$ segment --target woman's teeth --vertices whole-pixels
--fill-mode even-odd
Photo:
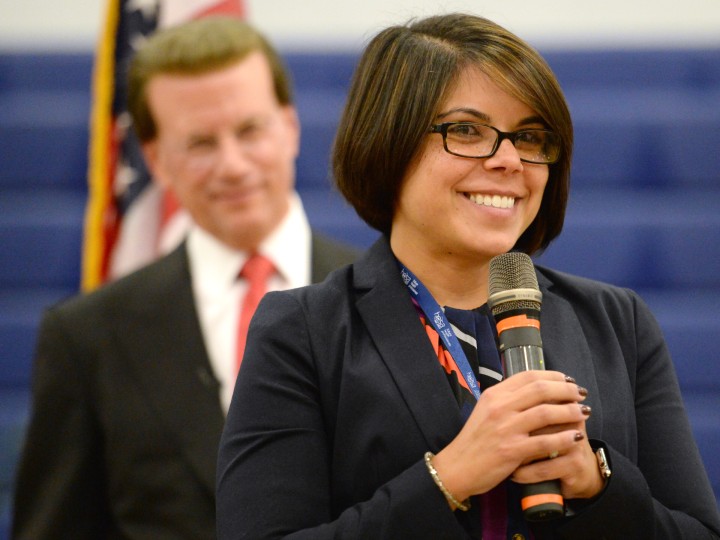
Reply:
[[[515,201],[514,197],[501,196],[497,195],[468,194],[468,198],[476,204],[486,206],[505,209],[513,206]]]

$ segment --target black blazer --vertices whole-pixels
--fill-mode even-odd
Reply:
[[[265,296],[251,325],[248,346],[220,445],[217,502],[219,538],[276,538],[301,530],[291,538],[401,538],[424,539],[480,537],[477,505],[468,512],[452,512],[422,462],[424,451],[438,452],[452,440],[463,424],[459,409],[402,281],[386,239],[381,239],[355,265],[333,273],[323,284]],[[671,360],[657,324],[644,303],[633,292],[538,267],[538,280],[544,297],[541,323],[547,367],[571,375],[588,390],[593,413],[587,424],[589,437],[607,445],[613,473],[604,492],[589,505],[575,505],[576,515],[558,521],[541,537],[590,539],[715,538],[720,530],[720,517],[683,406]]]
[[[31,539],[56,538],[210,539],[215,537],[214,485],[217,450],[224,419],[219,399],[219,386],[211,370],[194,304],[185,244],[151,265],[87,295],[77,297],[47,311],[40,328],[34,368],[32,413],[16,482],[13,529],[14,537]],[[358,253],[313,233],[312,248],[312,279],[319,282],[333,269],[352,261]]]

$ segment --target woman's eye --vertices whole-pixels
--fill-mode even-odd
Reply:
[[[534,145],[540,145],[544,144],[546,136],[545,132],[537,130],[531,130],[529,131],[525,131],[518,133],[517,140],[525,144]]]
[[[476,125],[472,124],[454,124],[448,131],[455,135],[470,137],[478,136],[481,134]]]

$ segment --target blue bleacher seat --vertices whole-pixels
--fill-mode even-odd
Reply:
[[[63,190],[53,187],[41,190],[37,186],[33,189],[19,190],[4,190],[0,202],[0,260],[4,263],[0,267],[0,285],[15,287],[39,285],[77,287],[79,280],[82,232],[82,223],[86,199],[85,191],[78,190]]]
[[[544,53],[566,92],[573,116],[576,136],[570,200],[564,233],[536,260],[551,267],[637,289],[653,310],[668,340],[695,435],[717,496],[720,500],[720,364],[708,350],[709,337],[720,333],[716,306],[720,293],[720,215],[714,210],[720,191],[720,49],[681,49],[673,50],[552,50]],[[28,413],[31,362],[38,322],[44,307],[78,290],[86,184],[92,53],[0,52],[0,369],[0,539],[7,527],[14,469]],[[286,52],[284,56],[292,74],[302,130],[297,186],[314,227],[357,246],[369,246],[376,236],[330,186],[329,151],[358,56],[351,52]]]
[[[715,208],[716,197],[720,194],[720,189],[690,189],[678,188],[669,190],[618,188],[571,189],[564,231],[537,260],[548,266],[623,286],[638,288],[660,287],[667,289],[693,287],[720,287],[720,217]]]
[[[10,522],[12,487],[17,457],[21,446],[27,422],[30,399],[30,390],[25,387],[6,387],[0,386],[0,540],[7,538]]]
[[[85,53],[54,53],[49,52],[9,52],[0,54],[0,164],[0,187],[34,188],[38,186],[55,187],[74,187],[79,190],[84,190],[87,164],[87,144],[92,62],[92,55]]]

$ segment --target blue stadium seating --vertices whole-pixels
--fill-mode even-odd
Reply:
[[[571,196],[564,234],[537,259],[541,264],[637,289],[655,312],[672,352],[692,424],[716,494],[720,498],[720,363],[708,349],[709,336],[720,335],[717,305],[720,295],[720,215],[714,207],[720,196],[720,49],[686,49],[678,50],[547,51],[545,55],[566,91],[577,131]],[[86,183],[88,124],[92,54],[41,52],[0,52],[0,539],[7,529],[14,469],[28,415],[30,376],[35,334],[44,307],[78,290]],[[285,55],[293,76],[303,132],[298,167],[298,187],[313,225],[331,235],[365,247],[378,235],[366,226],[330,187],[327,157],[357,55],[353,53],[291,53]]]

